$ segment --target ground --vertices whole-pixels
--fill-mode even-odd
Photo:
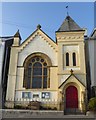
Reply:
[[[0,114],[0,118],[3,120],[13,120],[11,119],[16,120],[14,119],[19,120],[25,120],[23,119],[28,120],[32,120],[32,119],[36,120],[34,119],[39,120],[37,119],[42,120],[47,120],[45,119],[49,120],[47,119],[57,120],[55,119],[59,120],[57,119],[62,120],[96,120],[96,116],[94,115],[64,115],[63,111],[40,111],[26,110],[20,110],[8,109],[5,109],[1,110]]]

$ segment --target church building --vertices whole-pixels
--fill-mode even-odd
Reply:
[[[67,110],[73,108],[75,108],[79,110],[83,110],[85,106],[85,102],[87,99],[87,85],[86,72],[85,51],[85,45],[84,38],[85,30],[78,25],[70,16],[67,16],[62,24],[59,29],[55,32],[56,38],[56,42],[49,37],[42,29],[40,25],[38,25],[36,30],[22,43],[20,44],[21,39],[19,31],[18,30],[14,37],[12,48],[11,46],[10,62],[7,87],[6,101],[5,105],[9,108],[13,108],[17,104],[19,99],[23,104],[22,100],[23,101],[26,101],[27,98],[30,101],[36,100],[39,101],[44,104],[45,102],[54,101],[58,103],[55,107],[59,110]]]

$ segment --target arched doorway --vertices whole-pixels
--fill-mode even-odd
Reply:
[[[66,109],[74,108],[78,108],[78,91],[76,87],[74,86],[70,86],[66,88]]]

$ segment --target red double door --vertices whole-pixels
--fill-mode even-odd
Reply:
[[[67,86],[66,93],[66,108],[78,108],[78,91],[76,87],[74,86],[69,86],[68,88]]]

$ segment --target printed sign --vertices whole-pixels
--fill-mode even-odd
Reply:
[[[22,92],[22,98],[31,98],[31,92]]]
[[[46,99],[50,99],[50,92],[42,92],[42,98]]]
[[[39,94],[33,94],[33,98],[39,98]]]

